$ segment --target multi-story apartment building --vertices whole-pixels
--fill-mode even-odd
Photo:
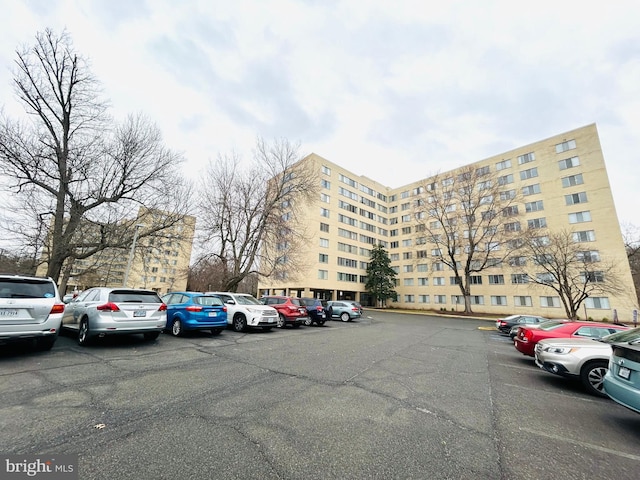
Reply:
[[[304,215],[304,224],[313,232],[303,256],[306,268],[294,278],[262,279],[259,284],[259,294],[283,294],[331,299],[354,299],[366,305],[372,303],[365,290],[366,269],[372,244],[381,244],[388,252],[397,277],[397,300],[389,305],[400,308],[435,310],[461,310],[464,303],[450,268],[437,261],[440,254],[433,244],[416,246],[416,231],[419,225],[414,207],[417,197],[424,194],[425,185],[444,183],[464,171],[484,172],[496,178],[506,194],[518,195],[515,205],[523,231],[542,227],[549,232],[569,231],[582,242],[588,242],[588,254],[598,261],[602,259],[616,266],[618,290],[610,294],[586,298],[579,316],[611,319],[617,312],[620,318],[629,318],[637,307],[637,299],[615,209],[596,126],[592,124],[521,147],[430,178],[416,173],[416,182],[393,189],[364,176],[357,175],[315,154],[300,161],[312,163],[319,173],[321,185],[319,198]],[[522,282],[522,268],[507,262],[499,263],[474,275],[471,292],[473,311],[503,315],[525,311],[553,318],[566,317],[565,311],[554,291],[548,287]],[[532,264],[530,275],[537,274]]]
[[[179,221],[155,234],[142,237],[136,232],[132,244],[127,248],[108,248],[85,259],[74,260],[67,283],[67,291],[81,290],[95,286],[117,287],[122,286],[150,289],[162,294],[167,292],[186,289],[188,271],[192,250],[196,220],[194,216],[183,216]],[[152,222],[154,213],[141,208],[136,219],[124,221],[140,231],[152,227],[146,223]],[[46,270],[46,261],[38,268],[38,274],[44,274]],[[154,215],[162,215],[161,211]]]

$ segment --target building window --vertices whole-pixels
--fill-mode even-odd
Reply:
[[[608,297],[590,297],[584,300],[585,305],[587,308],[600,309],[610,309]]]
[[[321,193],[321,202],[326,203],[330,203],[330,196],[324,193]]]
[[[580,165],[579,159],[577,156],[571,158],[560,160],[558,163],[560,171],[565,170],[571,168],[576,167]]]
[[[518,207],[517,205],[514,205],[503,208],[502,213],[503,216],[513,216],[518,215]]]
[[[418,272],[427,272],[428,270],[428,265],[426,264],[418,264],[416,270]]]
[[[445,284],[445,277],[433,277],[433,285],[436,286],[444,286]]]
[[[491,305],[496,306],[506,306],[507,304],[507,297],[505,296],[491,296]]]
[[[470,284],[473,285],[481,285],[482,283],[482,276],[480,275],[474,275],[470,276]]]
[[[413,265],[404,265],[403,268],[403,272],[406,273],[412,273],[413,271]]]
[[[490,166],[487,165],[476,169],[476,171],[475,173],[477,177],[486,175],[490,173]]]
[[[394,253],[390,254],[390,260],[393,261],[399,261],[399,253]]]
[[[573,232],[572,237],[573,235],[573,241],[577,243],[584,242],[591,242],[595,241],[595,233],[592,229],[587,231],[583,231]]]
[[[498,178],[498,185],[506,185],[514,182],[514,179],[513,174],[507,174],[509,175],[502,176]]]
[[[404,302],[407,303],[414,303],[415,296],[410,294],[406,294],[408,295],[404,295]]]
[[[576,252],[576,259],[585,263],[599,262],[600,261],[599,252],[597,251],[578,251],[580,252]]]
[[[531,162],[535,160],[535,156],[534,152],[530,152],[530,153],[525,154],[517,157],[519,166],[520,165],[525,164]]]
[[[329,233],[329,224],[323,223],[321,221],[320,226],[320,231]]]
[[[525,203],[525,210],[528,214],[529,213],[537,211],[540,211],[544,209],[542,200],[537,200],[539,201],[529,202]]]
[[[413,252],[404,252],[402,255],[403,260],[411,260],[413,256]]]
[[[320,214],[322,217],[329,218],[330,214],[328,209],[320,207]]]
[[[503,201],[514,199],[516,195],[516,191],[514,190],[510,190],[506,191],[500,192],[500,200]]]
[[[577,174],[570,176],[564,177],[561,179],[562,183],[562,186],[565,188],[582,184],[584,183],[582,174]]]
[[[522,188],[522,194],[526,196],[527,195],[537,194],[541,193],[540,185],[538,184],[533,184],[535,185],[526,186]]]
[[[514,296],[514,305],[517,306],[522,306],[531,307],[532,305],[532,300],[530,296]]]
[[[560,302],[559,297],[553,296],[542,296],[539,298],[540,302],[540,306],[544,308],[560,307]]]
[[[581,273],[581,281],[584,283],[590,282],[593,283],[604,283],[605,280],[603,271],[586,271]]]
[[[331,188],[331,184],[330,181],[326,180],[327,179],[322,179],[321,182],[321,187],[326,189],[330,189]]]
[[[520,222],[512,222],[504,224],[504,231],[507,232],[516,232],[521,230],[521,226]]]
[[[525,180],[533,178],[538,177],[538,175],[537,168],[533,168],[525,170],[524,170],[520,172],[520,178],[521,180]]]
[[[429,304],[430,302],[430,296],[428,295],[418,295],[418,303],[422,303]]]
[[[434,303],[437,304],[446,304],[446,295],[434,295]]]
[[[328,167],[324,165],[322,167],[322,173],[326,175],[331,175],[331,169]]]
[[[587,202],[587,196],[586,192],[578,192],[580,193],[568,194],[570,195],[565,195],[565,199],[566,205],[572,205],[576,204],[585,203]]]
[[[337,275],[337,279],[338,281],[342,281],[356,283],[358,282],[358,275],[349,273],[338,272]]]
[[[414,284],[414,279],[412,278],[404,278],[403,281],[403,285],[406,286],[413,286]]]
[[[501,285],[505,283],[504,280],[504,275],[500,274],[498,275],[489,275],[489,284],[499,284]]]
[[[515,257],[511,257],[508,262],[510,266],[526,266],[526,257],[522,256],[517,256]]]
[[[569,140],[556,145],[555,150],[556,148],[556,153],[561,153],[576,148],[576,144],[575,140]]]
[[[320,247],[327,248],[329,247],[329,240],[324,238],[320,238],[319,241],[319,243]]]
[[[427,286],[429,285],[428,281],[429,279],[425,277],[419,277],[418,280],[418,285],[421,286]]]
[[[591,218],[590,211],[585,211],[581,212],[569,213],[569,223],[571,224],[589,222],[591,221]]]
[[[326,254],[319,253],[319,262],[322,263],[328,263],[329,259],[329,256]]]
[[[504,169],[509,168],[512,166],[511,161],[512,160],[508,159],[500,162],[496,163],[496,170],[499,171]]]
[[[511,283],[514,284],[525,284],[529,283],[529,279],[527,274],[511,274]]]
[[[535,229],[544,228],[547,226],[546,222],[546,218],[542,217],[542,218],[531,219],[527,221],[529,230],[530,229]]]
[[[318,270],[318,279],[327,280],[328,278],[328,271],[326,270]]]

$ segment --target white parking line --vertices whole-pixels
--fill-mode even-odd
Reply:
[[[640,456],[611,449],[588,443],[583,442],[566,437],[536,431],[525,428],[520,429],[532,434],[560,441],[572,443],[576,445],[595,450],[605,453],[614,455],[638,461],[640,461]]]

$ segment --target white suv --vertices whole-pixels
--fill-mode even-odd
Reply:
[[[0,344],[27,339],[35,339],[36,347],[40,350],[50,350],[58,337],[65,305],[61,300],[57,286],[51,278],[36,277],[32,276],[0,274]]]
[[[273,307],[267,306],[262,304],[251,295],[247,294],[230,292],[206,292],[207,295],[214,295],[220,298],[227,307],[227,323],[232,326],[233,330],[239,332],[245,331],[249,327],[260,327],[265,330],[269,330],[277,325],[278,313]]]

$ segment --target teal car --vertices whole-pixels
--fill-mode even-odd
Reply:
[[[612,355],[609,362],[608,371],[604,378],[604,390],[609,397],[618,403],[640,414],[640,339],[638,339],[638,332],[640,328],[637,328],[624,332],[628,335],[617,336],[616,342],[611,344],[612,350]]]

